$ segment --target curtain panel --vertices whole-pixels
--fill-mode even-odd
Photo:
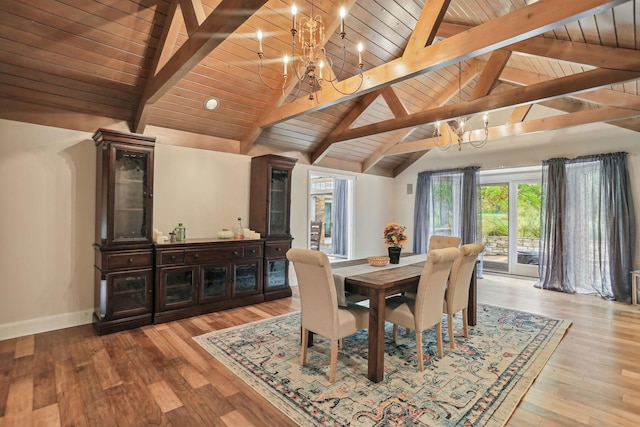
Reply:
[[[437,171],[426,171],[419,173],[417,181],[414,214],[413,249],[414,253],[426,253],[428,249],[428,243],[431,235],[448,235],[460,237],[462,244],[478,242],[479,219],[478,200],[479,196],[477,174],[480,167],[467,167],[469,168]]]
[[[635,250],[635,215],[625,153],[614,153],[594,156],[586,156],[571,160],[562,158],[543,162],[542,204],[539,276],[539,282],[535,285],[541,288],[571,293],[597,294],[605,298],[629,302],[631,295],[631,280],[630,276]]]
[[[348,196],[349,186],[349,181],[345,179],[335,178],[334,182],[332,216],[333,225],[332,236],[332,253],[338,255],[347,256],[348,248],[348,228],[349,214],[348,210],[349,200]]]

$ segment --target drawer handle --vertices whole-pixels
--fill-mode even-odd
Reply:
[[[175,258],[175,255],[171,255],[171,260],[175,260],[176,256]]]
[[[256,250],[254,249],[250,251],[252,252],[250,253],[255,254],[256,252]]]
[[[234,255],[238,255],[238,251],[234,251],[233,253]]]
[[[199,258],[199,254],[195,254],[195,257],[196,259]]]
[[[282,250],[282,248],[278,247],[276,249],[277,252],[281,252]]]
[[[133,258],[129,258],[128,261],[130,263],[132,263],[134,261]]]

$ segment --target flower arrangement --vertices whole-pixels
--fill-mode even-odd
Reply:
[[[401,247],[407,243],[406,226],[403,226],[396,223],[387,223],[384,228],[384,235],[385,245],[388,247]]]

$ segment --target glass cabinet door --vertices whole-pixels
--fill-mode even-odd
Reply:
[[[271,170],[270,196],[269,215],[269,235],[287,235],[287,222],[289,217],[288,212],[288,205],[289,171],[275,168]]]
[[[229,265],[226,263],[222,264],[201,266],[201,276],[200,280],[201,286],[200,297],[200,301],[208,301],[225,299],[229,297],[229,290],[228,286],[229,280]]]
[[[118,318],[147,313],[151,312],[151,302],[152,270],[140,270],[134,271],[111,273],[107,274],[106,278],[109,297],[105,300],[111,302],[106,309],[106,320],[114,318]]]
[[[287,284],[286,278],[287,268],[287,259],[275,259],[273,260],[268,260],[266,267],[266,281],[264,285],[266,289],[283,286]]]
[[[166,268],[161,270],[161,291],[160,308],[169,309],[192,305],[196,300],[194,281],[197,267],[182,267],[178,268]]]
[[[150,210],[148,192],[150,187],[149,176],[150,150],[133,148],[113,144],[112,147],[114,151],[113,156],[115,162],[114,171],[113,208],[112,230],[113,234],[111,241],[115,243],[121,243],[131,241],[143,241],[150,240],[149,232],[150,228],[149,219]]]
[[[245,263],[240,263],[234,264],[233,295],[243,294],[252,294],[260,292],[259,283],[259,276],[261,272],[259,265],[261,261],[257,260],[255,261],[249,261]]]

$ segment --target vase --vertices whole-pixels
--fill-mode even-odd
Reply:
[[[399,264],[399,261],[402,247],[388,247],[388,253],[390,260],[389,262],[392,264]]]

